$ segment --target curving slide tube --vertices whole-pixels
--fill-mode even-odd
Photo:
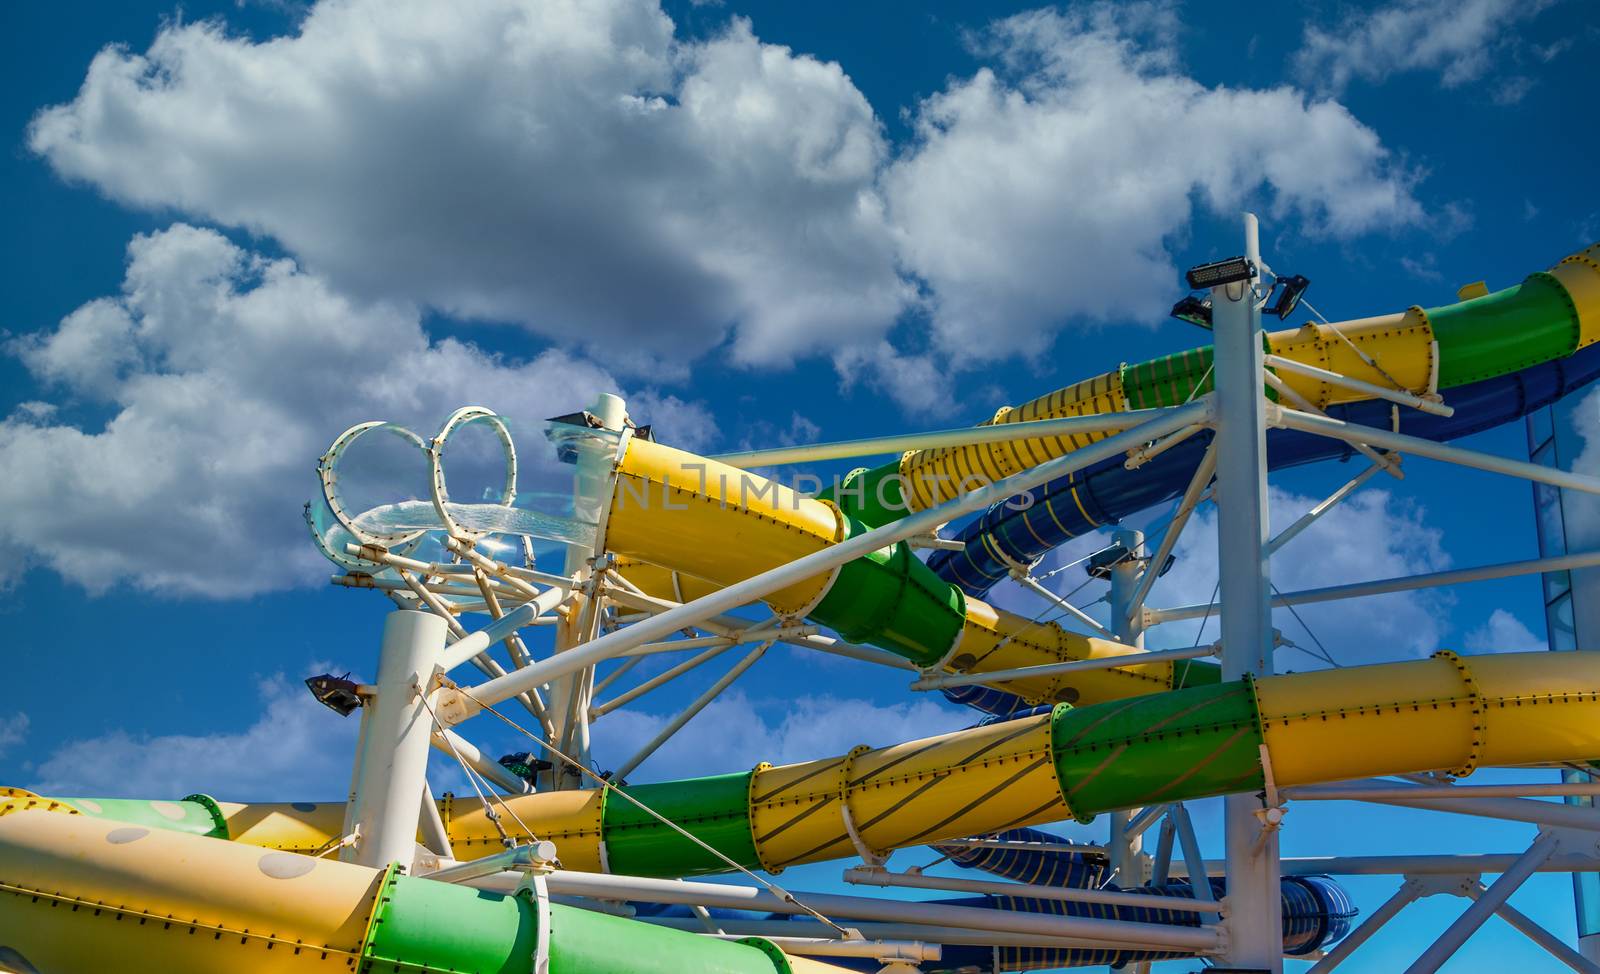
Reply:
[[[783,954],[773,943],[753,938],[740,942],[712,939],[557,904],[548,904],[549,922],[542,929],[533,897],[509,896],[403,875],[396,866],[383,870],[90,817],[32,810],[0,817],[0,967],[24,974],[106,970],[109,957],[123,974],[203,974],[322,972],[528,974],[540,949],[547,954],[551,974],[824,974],[841,968]]]
[[[1265,351],[1285,362],[1269,368],[1289,391],[1287,404],[1322,409],[1373,398],[1371,393],[1330,382],[1330,372],[1374,386],[1426,398],[1569,357],[1600,340],[1600,244],[1596,244],[1511,288],[1448,305],[1324,325],[1312,324],[1262,334]],[[885,524],[909,512],[930,508],[977,484],[988,483],[1105,438],[1106,432],[1016,440],[908,452],[891,464],[855,471],[837,495],[850,515],[869,525]],[[1211,390],[1211,348],[1207,346],[1120,368],[1013,407],[1003,407],[984,426],[1178,405]],[[1082,503],[1081,493],[1064,486],[1058,506],[1069,509]],[[1279,401],[1282,393],[1268,386],[1269,397]],[[1313,375],[1287,366],[1323,370]],[[1454,392],[1443,396],[1453,406]]]
[[[1233,681],[1080,707],[1059,705],[1046,714],[984,725],[946,735],[783,766],[761,765],[749,772],[630,786],[628,792],[743,866],[776,871],[786,866],[891,850],[1074,818],[1085,821],[1103,812],[1263,789],[1266,761],[1278,787],[1432,770],[1467,775],[1476,767],[1588,760],[1600,752],[1600,659],[1593,654],[1540,652],[1462,657],[1443,652],[1430,659]],[[537,837],[554,841],[566,869],[673,878],[724,871],[725,863],[630,803],[603,790],[539,793],[506,800]],[[319,849],[342,833],[343,805],[223,805],[197,795],[182,801],[126,804],[22,795],[0,803],[0,820],[44,807],[160,828],[181,829],[299,853]],[[455,800],[440,808],[457,858],[474,858],[502,849],[499,834],[480,806]]]
[[[1183,491],[1211,440],[1211,431],[1203,431],[1134,469],[1127,469],[1121,458],[1105,461],[1031,491],[1026,501],[994,506],[955,535],[963,550],[935,550],[927,561],[936,574],[980,598],[1007,575],[1012,565],[1030,565],[1056,546],[1149,507],[1176,499]],[[1368,400],[1331,406],[1326,411],[1330,417],[1354,424],[1388,429],[1397,418],[1398,432],[1444,442],[1515,421],[1600,378],[1600,345],[1591,345],[1567,357],[1452,389],[1447,398],[1455,415],[1445,417],[1402,408],[1396,412],[1388,401]],[[1295,430],[1277,429],[1267,431],[1269,467],[1275,470],[1323,461],[1349,459],[1355,452],[1348,443]]]

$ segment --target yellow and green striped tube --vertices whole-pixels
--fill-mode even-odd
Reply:
[[[790,765],[762,765],[749,772],[627,787],[628,792],[742,866],[767,869],[923,844],[1158,803],[1253,791],[1263,786],[1263,760],[1270,761],[1276,783],[1283,787],[1379,775],[1434,771],[1468,774],[1477,766],[1586,761],[1600,754],[1600,654],[1543,652],[1459,657],[1446,651],[1429,659],[1213,684],[1080,707],[1060,705],[1047,714]],[[506,800],[537,837],[554,841],[567,868],[650,876],[680,876],[724,871],[725,862],[608,790],[532,794]],[[264,818],[292,817],[292,806],[224,806],[233,839],[306,852],[337,833],[340,806],[324,806],[322,836],[311,819],[274,831],[292,845],[274,844]],[[442,810],[457,857],[474,858],[503,848],[478,803],[447,802]],[[11,799],[15,809],[51,801],[66,812],[83,805],[83,799],[33,799]]]
[[[1268,353],[1386,387],[1396,383],[1414,394],[1426,394],[1510,373],[1572,354],[1600,339],[1600,243],[1510,287],[1491,294],[1435,308],[1412,307],[1405,312],[1326,325],[1311,324],[1263,334]],[[855,471],[846,481],[847,491],[828,493],[852,516],[875,527],[1100,440],[1110,433],[1083,433],[1068,437],[1043,438],[913,451],[881,467]],[[1062,388],[1016,407],[1005,407],[983,425],[1072,417],[1182,404],[1211,389],[1211,347],[1207,346],[1135,364]],[[1279,377],[1317,407],[1363,399],[1360,394],[1294,372]]]

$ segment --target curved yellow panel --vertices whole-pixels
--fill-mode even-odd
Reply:
[[[1067,815],[1051,760],[1049,714],[876,749],[859,748],[844,756],[789,766],[757,768],[751,787],[751,831],[761,862],[769,868],[852,855],[856,849],[845,826],[845,807],[859,838],[870,849],[883,851],[959,834],[968,829],[994,831],[994,802],[1000,799],[1016,812],[1016,822],[1037,822]]]
[[[565,868],[582,871],[605,871],[602,850],[602,820],[606,793],[604,789],[548,792],[505,799],[507,807],[536,833],[537,838],[555,842],[558,856]],[[485,813],[481,802],[457,798],[445,807],[447,831],[458,860],[476,859],[503,849],[499,833]],[[499,822],[515,839],[522,828],[516,819],[502,811]]]
[[[952,657],[949,670],[977,674],[1021,667],[1094,658],[1141,654],[1142,650],[1114,642],[1073,633],[1052,622],[1036,622],[996,608],[978,599],[967,599],[967,620],[956,654]],[[1172,663],[1154,663],[1115,669],[1053,675],[989,684],[1023,697],[1031,703],[1060,702],[1090,704],[1171,689],[1173,668]]]
[[[834,505],[800,495],[775,481],[686,452],[634,438],[619,465],[617,483],[602,548],[642,561],[663,565],[726,586],[826,548],[843,539],[844,521]],[[817,602],[834,575],[825,572],[765,597],[779,613],[799,613]]]
[[[1473,696],[1455,667],[1446,659],[1369,666],[1262,678],[1256,684],[1265,742],[1271,756],[1275,781],[1281,786],[1387,774],[1455,768],[1469,757],[1473,723]],[[1374,693],[1377,686],[1389,692]]]
[[[966,445],[910,452],[903,455],[900,466],[907,501],[912,510],[925,510],[968,491],[1084,447],[1110,436],[1111,432],[1091,432],[1069,436]],[[1120,372],[1111,372],[1065,387],[1014,408],[1005,407],[983,426],[1127,411],[1128,405],[1122,388]]]
[[[1481,764],[1516,765],[1540,762],[1585,761],[1595,758],[1593,742],[1594,729],[1600,725],[1600,653],[1564,652],[1547,654],[1549,659],[1531,667],[1526,654],[1473,656],[1465,659],[1485,704]]]
[[[720,586],[712,582],[635,559],[619,558],[615,569],[626,579],[646,594],[655,598],[679,602],[692,601],[719,590]]]
[[[1297,329],[1276,331],[1268,334],[1269,347],[1274,354],[1385,388],[1392,388],[1397,382],[1408,391],[1419,394],[1428,392],[1437,364],[1432,327],[1419,307],[1404,312],[1338,323],[1336,331],[1333,326],[1309,323]],[[1278,378],[1318,407],[1370,397],[1282,369]],[[1364,362],[1357,350],[1382,364],[1382,372]]]
[[[305,853],[317,852],[342,835],[346,805],[342,803],[239,803],[219,802],[218,806],[227,822],[228,835],[232,840],[262,847]]]
[[[52,815],[29,811],[0,818],[0,944],[24,945],[27,961],[40,971],[103,971],[108,957],[120,958],[119,971],[251,972],[255,974],[350,970],[357,962],[382,875],[366,868],[84,816]]]
[[[1586,347],[1600,339],[1600,244],[1595,244],[1581,252],[1567,257],[1549,272],[1565,289],[1573,302],[1578,314],[1580,330],[1578,348]]]

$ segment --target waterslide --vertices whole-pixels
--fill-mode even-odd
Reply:
[[[1157,663],[992,684],[1029,701],[1059,702],[1047,712],[932,738],[740,773],[628,787],[628,791],[737,863],[769,870],[1154,804],[1263,789],[1268,771],[1278,787],[1397,773],[1589,760],[1600,752],[1600,661],[1589,654],[1509,654],[1463,658],[1444,652],[1425,660],[1222,683],[1214,665]],[[200,795],[172,803],[50,798],[17,792],[0,804],[1,963],[16,970],[90,970],[108,950],[161,959],[161,970],[287,970],[368,962],[367,970],[511,970],[538,947],[526,902],[303,856],[339,838],[342,805],[228,805]],[[1101,433],[907,454],[895,467],[907,488],[896,504],[886,467],[859,475],[867,491],[816,499],[641,437],[627,443],[600,547],[632,560],[627,575],[655,595],[733,583],[838,543],[902,508],[927,509],[973,478],[994,479],[1085,446]],[[1431,397],[1572,358],[1600,338],[1600,266],[1595,247],[1516,287],[1446,307],[1267,335],[1285,396],[1303,406],[1334,408],[1355,397],[1351,390],[1281,363],[1300,363]],[[1137,649],[1014,617],[941,578],[901,542],[767,597],[777,614],[805,618],[926,667],[976,674],[1057,661],[1137,654]],[[557,846],[565,868],[667,878],[723,871],[724,862],[603,789],[510,798],[519,819]],[[545,945],[564,971],[807,969],[763,945],[717,942],[565,909]],[[1177,404],[1208,389],[1209,351],[1201,350],[1104,375],[995,417],[1001,423]],[[469,859],[502,848],[483,810],[446,803],[440,811],[457,856]],[[177,859],[193,869],[156,869]]]

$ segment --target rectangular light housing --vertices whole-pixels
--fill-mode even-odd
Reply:
[[[1233,283],[1250,281],[1256,278],[1257,272],[1255,265],[1245,257],[1241,256],[1193,267],[1186,274],[1188,283],[1193,290],[1207,289]]]

